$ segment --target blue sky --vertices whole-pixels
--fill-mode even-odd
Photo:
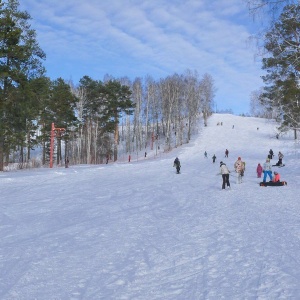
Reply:
[[[196,70],[200,76],[208,72],[214,79],[217,90],[215,100],[218,109],[231,109],[237,114],[249,111],[250,93],[263,85],[260,77],[263,73],[260,60],[255,60],[256,48],[249,41],[249,36],[255,32],[255,27],[259,24],[254,24],[243,0],[220,0],[216,1],[206,0],[87,0],[83,1],[71,0],[51,0],[46,1],[34,0],[21,0],[20,9],[28,11],[32,18],[32,28],[36,30],[38,42],[47,55],[45,63],[47,74],[52,80],[60,77],[77,83],[83,76],[87,75],[96,80],[102,80],[106,74],[118,78],[127,76],[131,79],[150,75],[155,79],[164,78],[175,73],[183,74],[187,69]]]

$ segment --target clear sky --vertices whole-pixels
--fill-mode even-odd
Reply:
[[[250,93],[263,85],[260,77],[263,73],[260,60],[255,60],[256,48],[249,41],[250,35],[254,33],[257,25],[253,23],[243,0],[137,0],[87,0],[83,1],[73,0],[20,0],[20,9],[28,11],[32,18],[32,28],[36,30],[38,42],[47,55],[45,63],[47,74],[51,79],[63,78],[77,83],[83,76],[87,75],[96,80],[102,80],[105,74],[118,78],[127,76],[131,79],[150,75],[155,79],[164,78],[175,73],[182,74],[188,69],[197,71],[201,77],[206,72],[214,78],[217,90],[215,100],[217,109],[232,109],[236,114],[249,112]]]

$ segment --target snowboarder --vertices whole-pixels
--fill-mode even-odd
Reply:
[[[241,157],[238,157],[238,159],[234,164],[234,168],[237,174],[237,182],[238,184],[242,183],[242,177],[244,174],[244,164],[241,159]]]
[[[180,172],[181,165],[179,160],[177,156],[174,161],[173,167],[176,167],[177,174],[181,173]]]
[[[229,152],[227,148],[225,151],[225,157],[227,157],[228,159]]]
[[[213,159],[213,163],[215,163],[216,158],[215,153],[212,158]]]
[[[272,181],[272,167],[270,163],[270,159],[268,158],[267,158],[265,163],[263,165],[263,174],[264,172],[263,182],[266,182],[267,175],[268,176],[270,177],[270,181]]]
[[[274,176],[272,181],[275,182],[280,182],[280,174],[278,172],[274,171]]]
[[[279,150],[278,157],[278,161],[277,165],[280,166],[283,164],[282,161],[282,160],[284,156]]]
[[[262,167],[260,163],[259,162],[256,170],[257,174],[257,178],[261,178],[262,172],[263,171]]]
[[[225,185],[227,185],[228,188],[230,188],[229,175],[230,171],[229,171],[227,166],[226,165],[226,164],[221,161],[220,164],[220,172],[222,176],[223,183],[222,184],[222,189],[225,189]]]

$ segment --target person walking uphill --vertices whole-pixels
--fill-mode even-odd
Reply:
[[[238,184],[242,183],[242,177],[244,174],[244,164],[241,159],[241,157],[238,157],[238,159],[234,164],[234,168],[237,174],[237,182]]]
[[[229,152],[227,148],[225,151],[225,157],[227,157],[228,159]]]
[[[180,172],[181,165],[179,160],[177,156],[174,161],[174,163],[173,167],[176,167],[177,174],[181,173]]]
[[[272,167],[270,163],[270,159],[268,158],[267,158],[265,163],[263,165],[263,174],[264,172],[263,182],[267,182],[266,181],[267,176],[269,176],[271,182],[272,180]]]
[[[222,176],[223,183],[222,184],[222,189],[225,189],[225,185],[227,185],[228,188],[230,188],[229,175],[230,171],[229,171],[227,166],[226,165],[226,164],[221,161],[220,164],[220,172]]]
[[[212,158],[213,160],[213,162],[214,164],[217,157],[216,158],[215,153]]]

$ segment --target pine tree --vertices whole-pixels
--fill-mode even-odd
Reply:
[[[30,16],[27,12],[23,12],[18,10],[19,2],[16,0],[8,0],[0,5],[0,171],[3,171],[4,164],[4,154],[6,157],[6,162],[8,162],[9,153],[17,146],[19,140],[23,143],[26,130],[26,123],[31,120],[30,112],[28,102],[28,98],[26,92],[29,80],[33,78],[41,76],[44,72],[41,61],[45,58],[45,54],[40,48],[36,40],[36,35],[35,31],[31,29],[29,24]]]

